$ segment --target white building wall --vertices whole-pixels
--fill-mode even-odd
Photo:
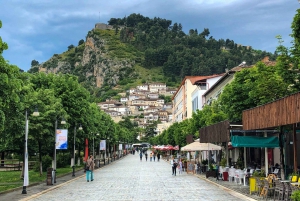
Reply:
[[[206,80],[207,84],[205,89],[200,87],[198,87],[193,91],[192,96],[192,111],[195,112],[195,110],[202,110],[202,109],[204,105],[203,100],[203,94],[212,86],[222,77],[220,76],[218,77],[210,78]]]

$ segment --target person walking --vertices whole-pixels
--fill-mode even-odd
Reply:
[[[145,153],[145,158],[147,162],[148,155],[146,151]]]
[[[142,155],[143,157],[142,151],[140,151],[140,160],[142,163]]]
[[[94,176],[93,174],[95,163],[94,165],[94,160],[93,155],[90,155],[90,156],[87,161],[86,166],[86,178],[87,182],[89,182],[90,178],[92,182],[94,180]]]
[[[178,164],[179,174],[182,174],[182,163],[181,159],[180,159]]]
[[[152,160],[153,153],[151,151],[150,156],[150,163]]]
[[[153,153],[153,159],[155,163],[156,153],[156,152]]]
[[[160,153],[158,151],[157,157],[158,163],[160,159]]]
[[[172,159],[171,162],[172,171],[172,175],[175,175],[176,177],[176,169],[178,164],[176,163],[175,159]]]

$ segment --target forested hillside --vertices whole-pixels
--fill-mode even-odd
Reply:
[[[227,67],[228,70],[238,65],[244,61],[249,65],[253,64],[265,57],[269,55],[270,60],[275,60],[276,55],[264,51],[251,49],[251,44],[238,45],[233,40],[227,39],[214,39],[207,27],[201,33],[196,29],[190,29],[189,33],[184,33],[181,23],[174,23],[170,20],[155,17],[151,19],[138,14],[132,14],[127,17],[122,18],[111,18],[108,22],[110,28],[106,29],[94,29],[88,32],[86,39],[78,41],[78,46],[70,45],[67,51],[61,54],[56,54],[47,61],[41,64],[33,60],[31,69],[28,72],[35,72],[40,71],[58,73],[70,73],[78,76],[80,81],[88,90],[102,101],[108,98],[113,97],[118,98],[117,94],[137,85],[146,82],[166,82],[168,86],[177,86],[185,76],[198,75],[207,75],[223,73]]]
[[[189,33],[185,34],[182,30],[182,25],[179,23],[172,24],[173,21],[159,18],[150,19],[139,14],[133,14],[122,19],[118,18],[111,18],[109,24],[115,27],[122,26],[126,27],[120,31],[120,38],[122,42],[133,44],[136,48],[144,53],[144,58],[142,64],[145,68],[150,68],[162,65],[164,74],[167,76],[173,75],[182,78],[188,75],[209,75],[224,72],[225,68],[232,68],[238,65],[244,60],[250,65],[255,63],[268,55],[272,61],[275,59],[275,55],[250,48],[251,44],[242,44],[247,46],[240,46],[230,39],[215,39],[210,35],[210,31],[206,27],[201,33],[196,29],[190,29]]]

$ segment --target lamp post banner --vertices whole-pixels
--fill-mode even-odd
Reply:
[[[101,140],[100,143],[100,150],[106,150],[106,140]]]
[[[123,144],[119,144],[119,150],[123,150],[122,145]]]
[[[28,147],[27,149],[28,142],[27,144],[28,138],[28,120],[26,115],[25,133],[25,156],[24,154],[25,158],[24,171],[24,182],[23,186],[27,186],[29,185],[28,164]]]
[[[56,145],[55,143],[56,149],[67,149],[68,147],[68,140],[67,142],[68,136],[68,130],[66,129],[57,129],[56,132]]]

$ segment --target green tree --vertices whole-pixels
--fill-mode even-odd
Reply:
[[[32,60],[31,63],[31,67],[39,65],[39,62],[36,60]]]
[[[78,46],[79,46],[83,44],[84,44],[84,40],[82,38],[80,41],[79,39]]]
[[[71,45],[68,46],[68,51],[74,48],[75,46],[71,44]]]

